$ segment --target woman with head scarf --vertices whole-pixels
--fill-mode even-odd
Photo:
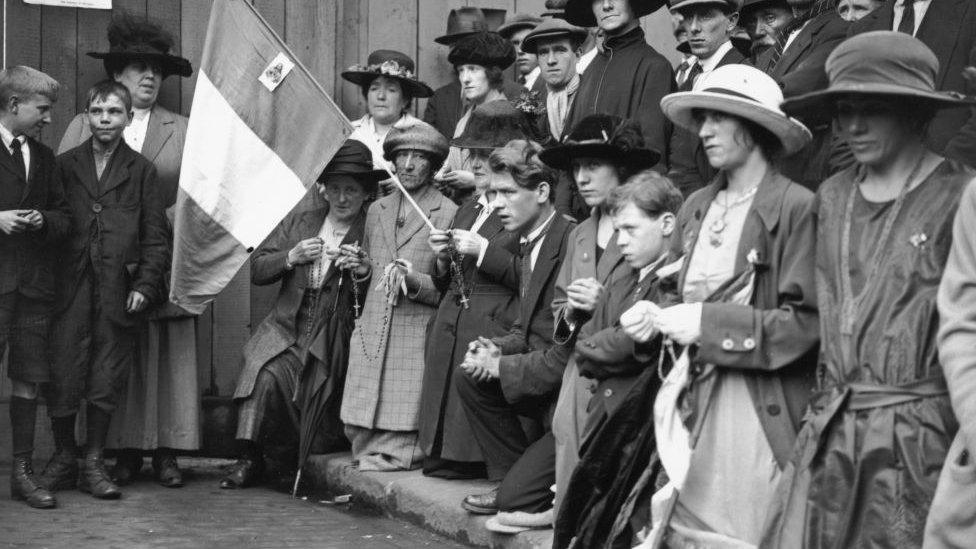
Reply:
[[[693,193],[679,212],[675,256],[683,258],[678,280],[679,304],[663,308],[645,301],[621,317],[621,325],[639,342],[661,333],[666,347],[677,344],[686,350],[664,382],[655,406],[657,449],[670,482],[661,495],[670,495],[670,508],[659,525],[669,546],[747,547],[757,545],[776,482],[789,460],[816,366],[817,315],[813,275],[812,193],[775,170],[774,159],[802,148],[811,139],[807,127],[783,114],[781,89],[769,76],[750,66],[731,64],[702,75],[694,90],[667,95],[661,102],[664,113],[678,126],[698,133],[711,166],[719,171],[710,185]],[[665,417],[675,417],[683,430],[669,430]],[[673,388],[683,396],[668,403]]]
[[[151,312],[147,328],[140,336],[140,350],[137,368],[129,378],[117,411],[113,416],[107,447],[121,449],[112,475],[120,485],[127,484],[142,468],[142,451],[154,450],[152,464],[156,481],[166,487],[179,487],[184,483],[175,457],[176,451],[196,451],[201,444],[200,391],[198,386],[195,318],[178,306],[166,302]],[[108,77],[123,84],[130,92],[133,105],[133,120],[123,133],[125,144],[154,163],[164,206],[168,213],[175,204],[188,119],[158,104],[162,81],[169,76],[190,77],[192,70],[189,60],[169,53],[174,45],[173,37],[156,23],[123,15],[114,19],[108,29],[109,51],[89,52],[89,56],[102,60]],[[71,121],[59,145],[59,153],[76,147],[91,135],[83,112]],[[55,438],[67,439],[73,427],[60,420],[54,424]]]
[[[393,168],[383,157],[383,143],[391,128],[408,126],[419,120],[409,112],[414,98],[427,98],[433,95],[433,90],[417,78],[413,60],[405,54],[391,50],[377,50],[370,54],[365,65],[354,65],[342,73],[342,78],[360,87],[366,103],[366,112],[363,117],[353,122],[354,131],[349,137],[361,141],[370,148],[377,169]],[[394,191],[393,182],[388,180],[381,183],[381,190],[384,195]]]
[[[938,110],[967,104],[955,96],[935,90],[939,60],[922,42],[905,33],[879,31],[856,35],[838,46],[825,63],[829,84],[825,90],[793,98],[783,108],[803,114],[830,113],[840,138],[848,144],[857,164],[826,180],[817,191],[816,282],[819,302],[821,340],[818,388],[797,443],[794,473],[784,482],[767,537],[770,547],[922,547],[924,527],[939,476],[958,425],[953,414],[936,335],[941,321],[936,296],[952,243],[952,223],[964,188],[975,178],[972,169],[929,150],[925,144],[927,126]]]
[[[503,92],[505,79],[504,70],[513,64],[516,58],[516,53],[511,43],[500,35],[493,32],[478,32],[459,40],[451,49],[448,59],[457,72],[461,87],[461,92],[467,107],[464,114],[458,122],[453,137],[458,138],[463,134],[474,109],[483,104],[494,101],[507,99]],[[446,162],[435,178],[439,185],[448,189],[451,197],[458,203],[471,194],[475,184],[473,171],[469,161],[469,155],[457,146],[452,146]]]

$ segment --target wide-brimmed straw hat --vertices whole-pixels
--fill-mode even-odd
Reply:
[[[163,78],[173,74],[184,77],[191,77],[193,70],[189,60],[169,53],[175,43],[172,36],[158,25],[147,20],[124,15],[113,18],[107,30],[109,45],[109,52],[87,52],[88,57],[103,60],[106,72],[111,76],[131,62],[141,60],[151,62],[160,68]]]
[[[448,14],[446,34],[433,39],[439,44],[450,45],[462,38],[478,32],[492,31],[496,29],[504,22],[506,10],[500,9],[469,7],[463,7],[456,9],[452,9]]]
[[[760,70],[748,65],[732,64],[722,66],[700,77],[696,82],[692,91],[673,93],[662,98],[661,105],[664,114],[676,125],[695,133],[699,130],[693,112],[698,109],[723,112],[749,120],[763,127],[778,137],[786,154],[795,152],[803,148],[811,139],[811,133],[802,123],[786,115],[781,109],[783,98],[781,88],[772,78]]]
[[[585,117],[573,128],[560,145],[545,150],[540,153],[540,159],[552,168],[567,170],[571,169],[573,158],[587,157],[605,159],[614,163],[637,169],[649,168],[657,164],[661,156],[660,152],[646,147],[640,125],[637,121],[606,114],[594,114]]]
[[[502,147],[510,141],[516,139],[529,140],[533,138],[532,128],[523,113],[507,100],[502,99],[484,103],[473,110],[462,134],[451,140],[451,145],[462,149],[494,149]]]
[[[939,71],[939,62],[935,54],[921,41],[905,33],[890,31],[875,31],[852,36],[837,46],[827,59],[825,67],[829,83],[826,89],[790,98],[783,105],[784,110],[792,114],[817,118],[830,117],[837,98],[853,95],[876,95],[907,99],[928,105],[935,108],[956,107],[972,103],[963,96],[954,93],[937,91],[935,87],[935,79]]]
[[[367,87],[378,77],[383,76],[397,80],[410,96],[423,98],[432,96],[434,92],[426,83],[419,81],[415,73],[415,66],[413,60],[405,54],[394,50],[376,50],[369,55],[366,65],[355,65],[341,73],[342,78],[361,87]]]
[[[449,150],[449,145],[446,138],[432,126],[418,119],[411,124],[403,127],[392,127],[383,143],[384,156],[388,161],[393,162],[398,151],[407,149],[420,151],[430,154],[436,167],[440,166],[447,157]]]
[[[377,190],[378,182],[389,177],[386,171],[374,169],[372,155],[368,147],[360,141],[353,139],[347,139],[330,161],[317,179],[319,183],[325,183],[330,176],[343,175],[349,175],[362,185],[364,192],[371,194]]]
[[[586,27],[594,27],[599,25],[593,13],[593,0],[568,0],[564,6],[566,20],[575,25]],[[653,13],[666,4],[666,0],[629,0],[631,6],[637,18]]]
[[[542,17],[524,13],[517,13],[505,21],[496,31],[504,37],[510,39],[515,32],[525,29],[532,29],[542,23]]]
[[[448,56],[448,60],[452,65],[473,64],[485,67],[496,66],[502,69],[508,68],[515,62],[517,55],[511,42],[495,32],[481,32],[463,38],[454,44]]]
[[[587,29],[573,25],[563,19],[557,18],[553,18],[545,21],[538,25],[527,35],[523,39],[521,45],[522,51],[532,54],[537,54],[538,45],[540,41],[549,40],[557,38],[568,38],[572,43],[579,44],[585,41],[588,35]]]

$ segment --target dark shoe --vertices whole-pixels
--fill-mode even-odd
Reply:
[[[223,489],[238,489],[248,487],[254,485],[261,476],[263,472],[264,466],[263,460],[243,458],[232,465],[228,472],[221,480],[219,486]]]
[[[32,468],[30,459],[19,457],[14,457],[13,466],[10,480],[11,498],[15,500],[26,501],[29,506],[40,509],[52,508],[56,507],[56,500],[52,493],[41,486],[35,478]]]
[[[178,463],[174,454],[168,451],[163,451],[157,450],[154,455],[152,461],[152,465],[154,472],[154,477],[158,484],[165,487],[176,488],[183,486],[183,480],[181,472],[178,467]]]
[[[78,483],[79,473],[78,457],[76,451],[63,449],[58,451],[51,457],[37,481],[41,486],[50,491],[55,491],[74,489]]]
[[[139,474],[143,466],[143,456],[137,451],[127,450],[123,450],[118,453],[115,464],[112,468],[111,473],[112,480],[119,486],[123,486],[132,483]]]
[[[487,515],[497,514],[498,510],[497,501],[498,487],[486,493],[466,496],[461,504],[464,509],[474,514]]]
[[[84,467],[80,475],[78,485],[79,490],[100,499],[116,499],[120,498],[122,494],[118,486],[114,483],[105,467],[104,461],[101,455],[90,455],[85,457]]]

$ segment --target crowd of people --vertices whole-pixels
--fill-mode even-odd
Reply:
[[[436,91],[420,79],[410,55],[379,49],[341,77],[361,88],[367,111],[314,184],[317,193],[292,212],[251,256],[253,284],[280,284],[276,303],[248,341],[236,390],[239,459],[219,482],[223,489],[249,488],[283,462],[299,473],[308,454],[350,448],[354,466],[363,471],[413,470],[445,479],[487,479],[495,487],[458,503],[500,533],[554,527],[554,547],[966,547],[976,535],[974,354],[976,347],[976,104],[976,6],[948,0],[675,0],[668,5],[682,61],[675,68],[647,42],[639,18],[665,7],[663,0],[548,0],[546,14],[513,14],[472,7],[451,10],[442,43],[458,78]],[[12,494],[37,508],[55,507],[55,491],[76,485],[100,498],[117,498],[151,449],[156,480],[168,487],[183,484],[174,453],[200,447],[194,356],[180,343],[192,338],[193,317],[164,302],[172,229],[164,213],[173,204],[186,120],[155,104],[161,78],[192,73],[187,60],[169,54],[164,32],[147,22],[115,20],[104,59],[108,79],[92,88],[55,155],[31,136],[49,120],[59,84],[33,68],[13,67],[0,72],[0,165],[0,347],[9,347],[14,458]],[[57,451],[41,474],[31,469],[37,397],[45,394]],[[73,437],[84,400],[85,450]],[[112,472],[102,460],[105,446],[119,449]],[[410,113],[421,97],[428,100],[421,119]]]

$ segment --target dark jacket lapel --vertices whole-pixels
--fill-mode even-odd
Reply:
[[[21,181],[23,181],[20,170],[15,167],[13,158],[9,151],[4,146],[4,150],[0,154],[0,166],[7,170]],[[32,150],[32,159],[34,155]]]
[[[30,161],[28,171],[28,178],[22,192],[21,201],[26,200],[37,177],[38,172],[40,168],[40,153],[38,143],[34,140],[28,137],[26,143],[30,150]],[[7,156],[12,160],[12,156],[8,155]]]
[[[935,83],[936,89],[943,89],[947,69],[950,65],[949,60],[952,56],[961,27],[959,22],[964,20],[964,13],[966,8],[967,0],[932,0],[916,33],[916,37],[928,46],[940,60],[940,68]]]
[[[100,195],[103,195],[114,189],[129,180],[130,176],[128,167],[138,154],[127,145],[123,138],[120,142],[114,154],[115,158],[111,160],[106,169],[108,173],[103,175],[104,181],[100,186]]]
[[[560,253],[562,246],[563,236],[570,226],[564,217],[557,212],[544,239],[532,273],[528,289],[522,304],[522,319],[530,319],[537,306],[539,300],[545,292],[545,286],[553,271],[560,264]]]
[[[98,198],[99,194],[99,186],[94,163],[92,143],[89,137],[83,144],[77,147],[70,152],[72,160],[72,171],[74,172],[76,180],[83,182],[86,190],[92,198]]]
[[[409,203],[405,197],[403,207],[405,210],[405,225],[396,233],[396,249],[398,250],[408,243],[414,235],[426,226],[425,222]],[[418,205],[428,219],[431,217],[431,212],[436,211],[440,209],[439,199],[440,193],[435,189],[430,187],[419,200],[416,200]]]
[[[173,114],[157,104],[151,111],[144,143],[142,147],[141,154],[154,163],[160,151],[173,134],[175,121]]]
[[[790,45],[784,52],[780,59],[774,68],[774,77],[783,77],[813,44],[813,37],[818,30],[825,24],[826,20],[820,21],[813,19],[802,29]]]

